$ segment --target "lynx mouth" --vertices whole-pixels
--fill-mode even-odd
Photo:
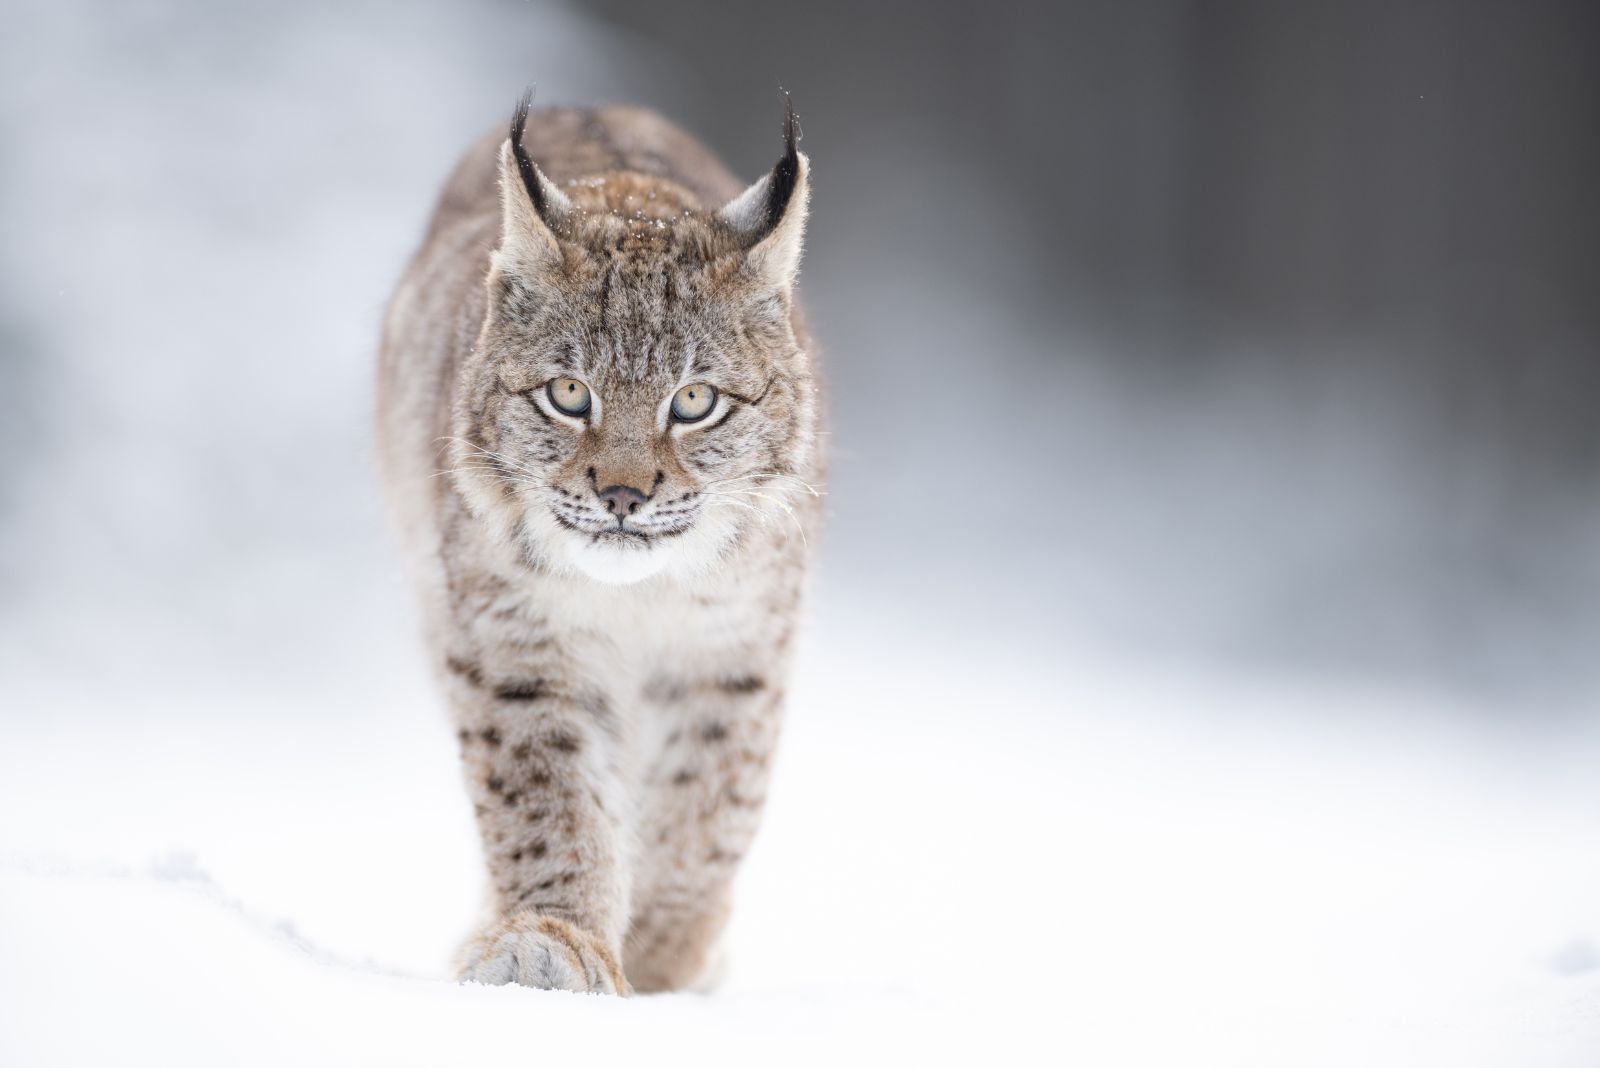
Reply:
[[[593,544],[624,544],[650,540],[650,535],[637,530],[614,525],[597,528],[593,525],[582,525],[552,510],[551,515],[557,524],[563,528],[588,539]]]
[[[647,518],[643,528],[635,527],[631,518],[621,525],[592,518],[565,515],[554,507],[546,513],[554,529],[546,528],[549,538],[542,549],[580,573],[608,585],[625,585],[642,581],[666,571],[690,572],[716,556],[721,546],[693,536],[706,530],[692,519],[684,522],[685,516]]]
[[[613,527],[590,535],[593,544],[630,545],[648,546],[654,539],[653,535],[640,531],[623,527]]]
[[[567,547],[563,555],[577,570],[600,582],[610,585],[625,585],[651,578],[672,565],[674,554],[659,546],[656,539],[642,533],[615,529],[594,533],[588,531],[582,541]]]

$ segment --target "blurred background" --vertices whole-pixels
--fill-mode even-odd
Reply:
[[[1,41],[0,414],[0,615],[8,673],[66,664],[75,678],[171,677],[204,667],[240,686],[362,685],[406,649],[409,599],[386,548],[372,465],[372,361],[381,310],[456,155],[533,82],[543,103],[644,102],[681,121],[751,179],[776,158],[781,86],[793,92],[817,179],[803,290],[824,346],[834,413],[833,514],[817,612],[888,614],[904,626],[980,632],[1045,661],[1066,647],[1211,669],[1449,690],[1492,714],[1556,724],[1593,706],[1600,679],[1600,422],[1592,414],[1600,379],[1600,12],[1585,2],[891,4],[722,2],[240,4],[11,0]]]

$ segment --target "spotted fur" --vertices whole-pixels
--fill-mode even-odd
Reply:
[[[771,173],[744,190],[706,149],[663,119],[637,108],[529,111],[522,102],[509,137],[491,135],[468,152],[446,185],[423,244],[400,283],[386,318],[379,378],[380,440],[386,487],[425,611],[428,638],[451,709],[490,876],[490,914],[461,957],[464,979],[616,993],[702,986],[712,977],[733,876],[760,822],[824,474],[814,362],[793,291],[807,209],[809,166],[786,119],[784,154]],[[693,425],[671,420],[670,397],[686,383],[712,383],[719,393],[711,414]],[[587,383],[593,406],[582,419],[563,414],[544,389],[560,376]],[[599,493],[619,486],[632,506],[619,517]]]

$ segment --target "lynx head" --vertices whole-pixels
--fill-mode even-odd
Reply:
[[[703,208],[687,190],[663,178],[623,171],[558,188],[543,175],[522,144],[529,98],[522,98],[500,152],[501,234],[489,271],[487,312],[476,347],[465,365],[453,421],[451,467],[469,505],[540,566],[575,571],[605,582],[634,582],[662,572],[688,573],[713,565],[728,548],[759,527],[786,523],[813,449],[815,406],[809,362],[790,323],[791,289],[800,259],[808,196],[808,162],[797,150],[792,108],[786,113],[784,154],[772,171],[726,205]]]

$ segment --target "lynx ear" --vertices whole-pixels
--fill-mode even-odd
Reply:
[[[792,102],[785,96],[786,111],[784,129],[785,153],[771,171],[722,208],[717,215],[744,240],[747,265],[756,275],[775,288],[786,288],[795,280],[802,252],[809,194],[809,163],[807,157],[797,151],[796,125]]]
[[[530,90],[521,97],[513,116],[508,140],[502,144],[499,156],[499,173],[502,208],[502,235],[495,262],[504,269],[521,272],[532,271],[561,262],[557,236],[566,231],[571,202],[547,180],[532,161],[522,141],[532,95]]]

